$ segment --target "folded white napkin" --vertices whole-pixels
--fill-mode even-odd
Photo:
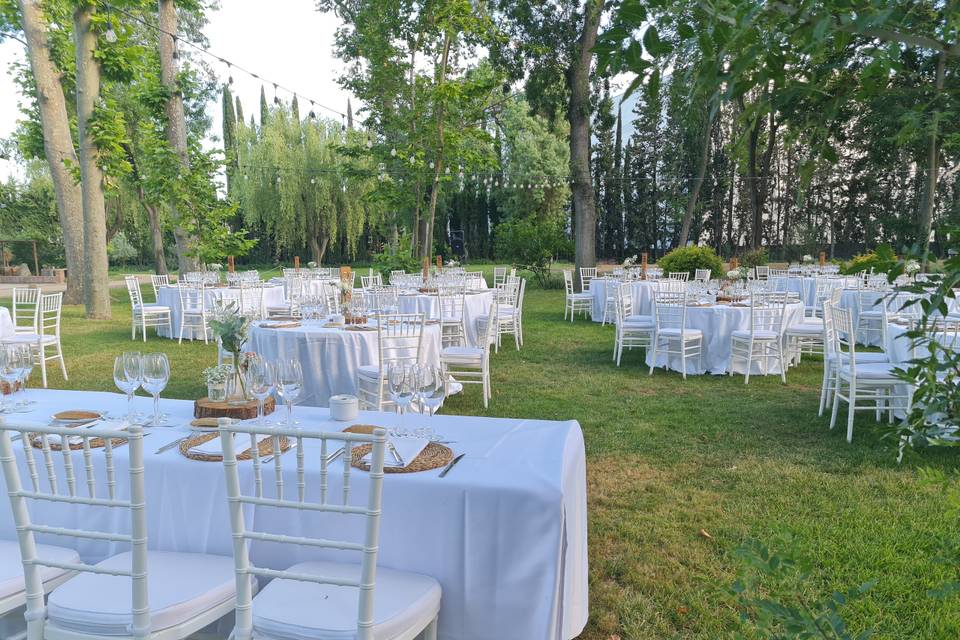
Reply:
[[[221,437],[218,436],[206,442],[194,446],[189,449],[192,454],[217,456],[222,455]],[[245,435],[238,435],[235,439],[236,454],[238,455],[249,448],[249,437]],[[258,444],[271,437],[268,433],[259,437]]]
[[[387,441],[388,445],[384,457],[384,465],[387,467],[405,467],[415,460],[423,450],[429,444],[429,440],[423,438],[407,437],[400,437],[398,438],[388,437]],[[404,464],[398,463],[390,449],[391,443]],[[364,458],[363,461],[369,464],[372,453],[368,453]]]

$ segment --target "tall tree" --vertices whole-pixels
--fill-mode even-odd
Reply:
[[[111,315],[108,266],[106,216],[103,185],[104,176],[97,159],[97,146],[91,130],[91,126],[100,92],[100,64],[96,56],[97,36],[91,25],[95,8],[84,0],[80,0],[74,12],[74,30],[76,65],[77,122],[79,145],[79,165],[81,177],[84,230],[84,257],[83,288],[86,317],[93,319],[109,319]]]
[[[177,45],[175,36],[178,32],[178,19],[174,0],[158,0],[159,41],[161,82],[167,91],[166,111],[167,121],[167,141],[178,157],[184,173],[188,173],[190,169],[190,161],[187,146],[187,130],[182,93],[178,83]],[[194,254],[196,242],[184,228],[182,218],[187,217],[187,212],[178,210],[177,202],[171,202],[171,212],[180,273],[197,270],[197,262]]]
[[[226,171],[227,195],[233,194],[236,165],[236,133],[237,119],[232,96],[229,87],[225,85],[222,91],[222,133]]]
[[[44,150],[56,196],[67,269],[67,282],[64,300],[69,305],[82,303],[84,260],[83,226],[84,222],[82,193],[81,188],[69,171],[69,166],[77,163],[60,72],[53,60],[47,35],[47,30],[39,0],[19,0],[20,15],[33,77],[39,114],[43,132]]]

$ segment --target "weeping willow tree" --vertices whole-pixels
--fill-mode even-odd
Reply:
[[[344,156],[347,133],[334,121],[310,118],[300,122],[296,109],[284,104],[270,109],[269,116],[258,130],[248,126],[238,126],[236,134],[240,177],[237,192],[246,226],[268,241],[276,259],[306,252],[319,264],[332,247],[339,256],[354,257],[367,229],[378,224],[382,216],[380,208],[369,196],[375,181],[370,171],[360,161]]]

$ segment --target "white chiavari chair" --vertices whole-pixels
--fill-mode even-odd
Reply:
[[[753,271],[757,280],[765,280],[769,279],[770,275],[770,267],[765,265],[758,265],[753,268]]]
[[[118,637],[142,640],[183,640],[234,610],[237,580],[231,557],[148,550],[142,427],[132,425],[126,429],[58,427],[10,423],[0,424],[0,459],[17,532],[26,587],[27,637],[33,640],[105,640]],[[53,535],[85,545],[126,546],[130,548],[93,565],[56,553],[48,555],[36,543],[36,535]],[[18,432],[23,444],[24,466],[16,459],[10,433]],[[59,525],[91,512],[105,515],[83,519],[83,528]],[[76,575],[58,586],[48,584],[49,573]],[[95,449],[94,439],[104,442],[102,453]],[[123,456],[114,451],[125,444]],[[31,508],[42,503],[44,510]]]
[[[169,276],[168,274],[153,274],[150,276],[155,302],[159,302],[159,289],[170,285]]]
[[[284,292],[285,298],[283,303],[279,305],[265,305],[266,316],[300,316],[300,307],[304,299],[306,283],[304,278],[301,274],[284,275]]]
[[[202,333],[204,343],[208,344],[208,338],[210,313],[207,307],[204,287],[186,282],[178,282],[178,293],[181,307],[178,343],[182,343],[185,329],[189,329],[191,338],[195,337],[192,332],[197,331]]]
[[[507,267],[494,267],[493,286],[494,288],[500,286],[506,280],[507,272]]]
[[[418,363],[421,351],[424,326],[424,314],[382,314],[374,317],[377,327],[378,349],[376,364],[359,366],[357,387],[360,408],[369,408],[375,410],[386,410],[395,406],[387,396],[387,377],[388,367],[392,364],[412,365]]]
[[[652,345],[652,358],[649,372],[650,376],[657,365],[658,355],[665,354],[669,363],[670,356],[678,356],[681,360],[682,379],[686,379],[686,359],[695,357],[702,361],[703,336],[702,331],[686,327],[687,303],[686,291],[679,291],[668,288],[658,289],[654,296],[655,306],[654,310],[655,330]]]
[[[515,276],[508,276],[507,281],[500,287],[494,290],[493,305],[496,305],[496,310],[476,317],[478,328],[482,323],[486,323],[491,315],[494,317],[496,342],[495,347],[498,352],[501,341],[503,335],[512,335],[515,341],[516,349],[520,350],[520,336],[519,299],[524,285],[523,280]]]
[[[610,283],[615,292],[616,309],[615,324],[616,333],[615,340],[614,358],[619,368],[624,348],[628,349],[639,348],[649,349],[653,341],[655,330],[655,324],[652,316],[637,315],[633,314],[633,297],[631,287],[628,283]]]
[[[597,276],[597,268],[593,267],[581,267],[579,271],[580,276],[581,292],[588,292],[590,289],[590,284]]]
[[[897,366],[888,362],[882,363],[863,362],[857,352],[856,330],[849,309],[833,308],[836,335],[837,357],[834,397],[830,425],[831,430],[836,425],[840,400],[847,402],[847,441],[852,442],[854,416],[856,411],[870,410],[875,412],[878,423],[883,412],[888,413],[889,421],[893,422],[897,402],[902,400],[904,410],[909,412],[912,396],[912,388],[895,373]],[[907,390],[905,395],[897,389],[901,385]]]
[[[734,330],[731,335],[731,359],[728,372],[732,377],[735,363],[743,362],[745,366],[745,383],[748,385],[754,362],[758,363],[762,375],[768,375],[772,361],[779,366],[782,382],[786,383],[786,371],[788,364],[784,356],[784,346],[783,323],[786,299],[786,295],[768,294],[756,292],[752,295],[750,314],[750,330]]]
[[[615,325],[617,318],[617,301],[620,294],[620,289],[625,285],[622,281],[606,279],[605,283],[604,298],[604,308],[601,326],[605,326],[608,321]]]
[[[401,283],[401,282],[406,275],[406,271],[402,270],[393,270],[390,272],[389,283],[395,286]]]
[[[240,300],[240,314],[254,320],[261,319],[265,316],[264,295],[264,287],[262,282],[258,280],[246,279],[242,279],[239,284]]]
[[[14,287],[12,295],[12,317],[14,328],[14,333],[32,334],[37,332],[39,305],[41,291],[40,287]]]
[[[527,281],[524,277],[521,281],[517,304],[516,306],[515,321],[517,334],[519,338],[519,343],[522,348],[524,342],[523,323],[523,313],[525,297],[526,283]]]
[[[384,453],[387,446],[385,429],[375,428],[371,434],[335,432],[329,433],[247,426],[220,419],[220,433],[233,541],[236,582],[236,624],[232,640],[348,638],[358,640],[437,638],[437,619],[442,597],[441,586],[431,577],[377,566],[382,506]],[[329,554],[359,554],[359,560],[350,563],[316,560],[301,562],[282,570],[261,568],[250,563],[249,544],[253,542],[297,546],[303,549],[322,550]],[[262,508],[293,512],[298,518],[315,519],[318,525],[307,528],[307,535],[292,537],[255,529],[245,518],[245,509]],[[271,438],[276,451],[284,437],[296,444],[296,487],[285,487],[281,454],[274,456],[272,466],[261,463],[257,443],[264,438]],[[370,446],[365,500],[351,499],[351,464],[354,446]],[[241,482],[237,452],[250,447],[254,480],[248,491],[247,477]],[[362,540],[349,539],[335,523],[356,518],[362,523]],[[304,464],[304,444],[311,441],[320,445],[319,471]],[[338,447],[343,449],[341,472],[331,467],[329,453]],[[272,580],[255,598],[251,584],[256,576]]]
[[[339,281],[326,281],[321,286],[321,295],[328,314],[336,314],[340,313],[340,305],[341,295],[339,287]]]
[[[169,307],[153,303],[154,304],[143,303],[142,294],[137,276],[125,276],[125,281],[132,308],[131,331],[131,339],[136,340],[137,328],[141,330],[143,341],[147,340],[147,327],[167,327],[169,335],[173,334],[171,311]]]
[[[375,287],[383,287],[382,278],[379,273],[371,273],[371,275],[365,276],[360,276],[361,282],[361,287],[366,290]]]
[[[592,316],[593,304],[593,296],[588,292],[577,293],[574,291],[573,272],[570,270],[564,270],[563,273],[566,293],[565,302],[564,319],[565,321],[569,312],[571,324],[577,312]]]
[[[675,280],[685,282],[689,281],[689,272],[670,272],[667,277],[671,280]]]
[[[441,331],[441,347],[456,346],[466,346],[466,330],[465,321],[466,295],[464,291],[453,288],[439,287],[436,295]]]
[[[786,278],[789,274],[789,269],[784,269],[768,268],[768,278],[779,278],[781,277]]]
[[[471,271],[465,273],[465,286],[470,289],[479,290],[487,288],[483,272],[481,271]]]
[[[496,341],[495,331],[498,324],[497,313],[498,305],[493,305],[491,309],[492,321],[485,317],[482,322],[478,319],[478,347],[460,346],[450,346],[442,349],[440,358],[445,380],[449,381],[451,377],[461,384],[478,384],[482,385],[484,407],[487,408],[489,401],[492,397],[492,388],[490,374],[490,348]]]
[[[0,341],[6,344],[24,344],[28,345],[36,363],[40,367],[43,388],[47,388],[47,361],[58,360],[65,381],[68,379],[61,343],[61,321],[63,292],[51,294],[40,294],[38,301],[37,322],[37,331],[32,333],[16,333]],[[48,349],[54,352],[48,354]]]
[[[709,282],[711,278],[712,273],[710,269],[696,269],[695,271],[694,280],[705,284]]]

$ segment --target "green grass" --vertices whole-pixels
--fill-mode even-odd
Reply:
[[[858,420],[854,442],[848,446],[841,429],[829,432],[826,419],[816,418],[821,367],[811,359],[789,373],[785,387],[774,377],[754,377],[746,388],[741,377],[701,376],[682,381],[677,374],[659,371],[648,377],[639,352],[628,352],[620,369],[611,363],[613,329],[582,320],[562,322],[563,292],[529,290],[525,313],[526,343],[521,353],[508,346],[492,357],[494,397],[487,415],[578,420],[584,431],[588,456],[591,619],[583,639],[731,638],[738,627],[738,612],[724,593],[740,568],[730,552],[749,537],[772,543],[790,533],[798,551],[817,567],[805,595],[815,598],[875,579],[876,587],[842,611],[854,630],[875,629],[877,639],[960,637],[960,608],[956,600],[934,601],[925,592],[955,576],[955,569],[934,562],[940,540],[957,534],[956,522],[947,519],[940,494],[920,487],[914,466],[896,466],[889,442],[881,440],[870,415]],[[115,354],[135,346],[129,340],[130,312],[125,292],[116,290],[113,322],[85,322],[80,308],[65,309],[64,346],[71,380],[51,374],[51,387],[113,390],[111,366]],[[199,371],[215,361],[215,347],[151,338],[145,348],[168,351],[173,371],[167,396],[193,399],[204,392]],[[470,386],[465,394],[448,400],[444,413],[485,414],[476,388]],[[924,465],[957,470],[955,454],[925,453]],[[702,528],[713,537],[697,535]]]

